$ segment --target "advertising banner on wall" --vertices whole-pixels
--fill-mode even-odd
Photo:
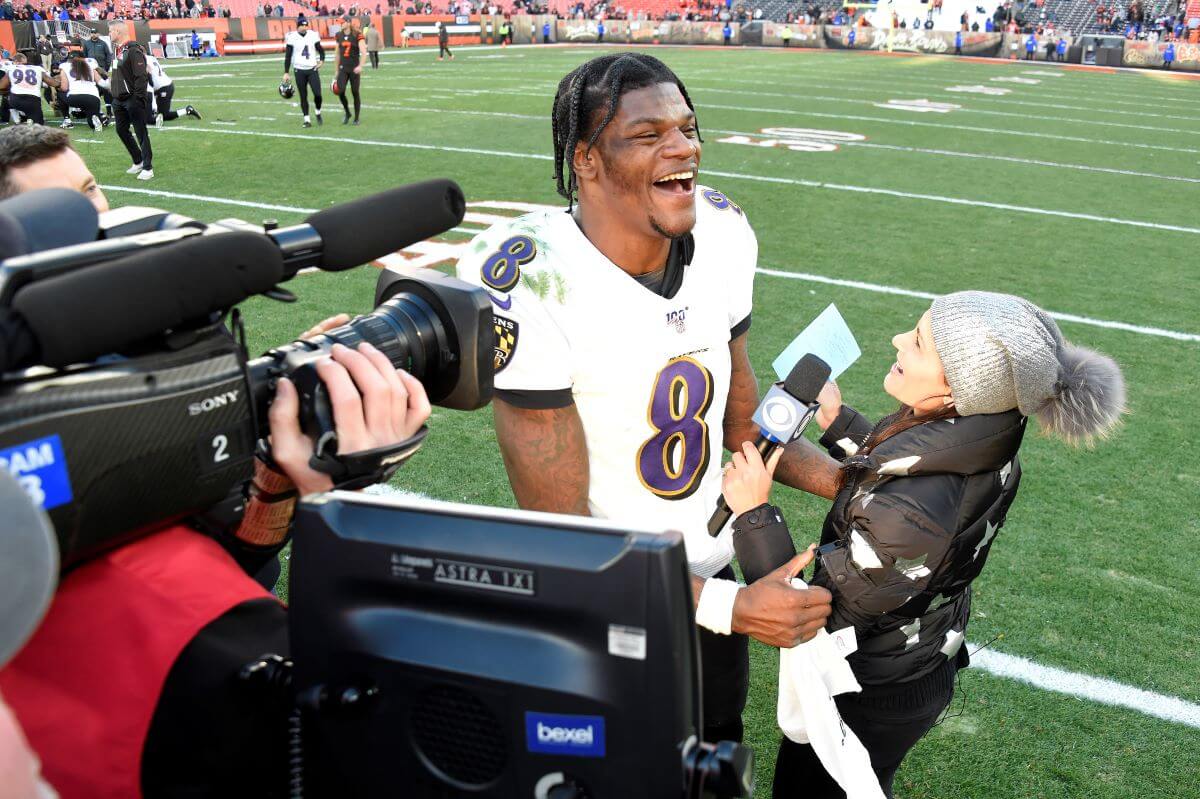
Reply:
[[[762,24],[762,44],[766,46],[776,46],[806,48],[825,48],[822,26],[799,24],[788,24],[768,21]],[[782,34],[785,28],[791,33],[790,37],[786,37]]]
[[[1122,62],[1124,66],[1151,68],[1164,68],[1163,54],[1167,45],[1161,42],[1135,41],[1125,41]],[[1174,46],[1175,58],[1170,69],[1193,72],[1200,71],[1200,44],[1176,42]]]

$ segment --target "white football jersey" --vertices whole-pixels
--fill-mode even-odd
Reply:
[[[68,81],[68,95],[86,95],[99,97],[99,93],[97,85],[94,80],[83,80],[76,78],[72,70],[71,64],[67,63],[62,66],[63,74],[66,74]],[[93,70],[90,77],[95,78],[96,76]],[[89,66],[90,69],[95,69]]]
[[[85,60],[91,67],[97,80],[96,82],[97,86],[106,90],[110,89],[110,79],[106,77],[101,77],[99,70],[98,62],[93,58],[86,58]]]
[[[44,72],[43,67],[30,64],[22,64],[12,63],[5,68],[11,83],[10,91],[15,94],[40,97],[41,93],[42,79]]]
[[[583,421],[590,466],[589,504],[592,515],[682,531],[692,572],[709,578],[730,562],[733,553],[728,528],[717,540],[709,536],[706,525],[720,495],[723,425],[731,378],[730,333],[749,324],[758,241],[741,209],[720,193],[698,185],[694,255],[677,292],[670,300],[647,289],[597,251],[567,212],[542,211],[496,225],[475,239],[456,268],[461,279],[485,287],[492,299],[497,334],[495,387],[500,391],[562,393],[558,406],[573,400]]]
[[[146,56],[147,67],[152,91],[159,91],[173,84],[173,80],[166,74],[157,58],[148,54]]]
[[[310,29],[304,34],[294,31],[289,32],[284,43],[292,47],[292,66],[296,69],[315,69],[322,60],[317,48],[320,43],[320,34]]]

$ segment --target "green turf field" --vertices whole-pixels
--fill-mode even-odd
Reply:
[[[875,416],[893,408],[880,383],[893,359],[890,336],[912,326],[929,300],[880,287],[935,293],[971,288],[1019,293],[1051,310],[1101,322],[1062,321],[1065,336],[1114,356],[1126,370],[1132,414],[1117,439],[1093,452],[1075,452],[1031,434],[1022,452],[1025,483],[977,588],[969,641],[1055,669],[1041,684],[1062,687],[1062,672],[1105,678],[1158,695],[1133,695],[1139,707],[1176,698],[1183,724],[1001,677],[978,667],[963,673],[952,715],[914,750],[896,780],[899,797],[1081,797],[1113,799],[1200,796],[1200,561],[1200,458],[1193,433],[1200,369],[1200,84],[1144,73],[1104,74],[1025,65],[826,52],[656,49],[689,86],[705,138],[700,182],[724,190],[746,209],[760,241],[760,267],[792,275],[759,274],[750,349],[762,383],[774,356],[807,321],[832,301],[847,315],[865,354],[841,381],[846,399]],[[276,94],[282,58],[172,67],[178,105],[195,102],[205,121],[181,120],[154,134],[156,179],[145,185],[122,173],[129,162],[113,131],[76,130],[79,147],[115,205],[158,205],[207,220],[230,216],[291,222],[316,209],[409,181],[445,175],[461,182],[469,201],[558,203],[551,180],[549,107],[558,78],[601,48],[458,49],[455,62],[437,63],[432,52],[386,52],[381,70],[363,75],[363,125],[343,128],[338,103],[327,93],[325,127],[302,132],[298,110]],[[437,410],[429,443],[395,483],[442,499],[508,506],[513,504],[486,410],[470,414]],[[283,341],[331,312],[368,310],[376,275],[363,268],[346,274],[302,276],[293,283],[300,304],[248,303],[252,342],[258,350]],[[759,760],[759,795],[768,796],[775,747],[775,651],[757,646],[747,728]],[[721,141],[742,134],[754,143],[765,128],[806,128],[854,135],[834,152],[814,152]],[[780,488],[775,494],[802,545],[816,538],[826,502]],[[958,105],[944,110],[897,108],[894,100]],[[195,196],[191,199],[130,193],[129,188]],[[1114,699],[1122,689],[1104,683],[1095,692]],[[865,286],[831,284],[815,278],[864,282]]]

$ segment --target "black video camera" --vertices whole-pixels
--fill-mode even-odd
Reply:
[[[584,518],[469,506],[414,498],[330,492],[300,503],[294,527],[289,618],[292,659],[289,684],[297,707],[291,725],[289,782],[294,795],[366,797],[549,799],[706,799],[752,795],[753,752],[734,742],[702,742],[699,646],[692,606],[691,582],[681,535]]]
[[[0,262],[0,312],[4,316],[7,362],[0,365],[0,462],[49,515],[57,532],[64,568],[142,533],[153,531],[218,504],[250,478],[257,442],[266,437],[266,414],[278,377],[288,376],[300,391],[302,428],[318,442],[311,464],[346,487],[387,478],[403,457],[372,464],[348,463],[338,455],[329,400],[314,368],[334,344],[371,343],[424,384],[433,403],[454,409],[475,409],[491,401],[494,339],[490,302],[484,292],[433,270],[418,270],[393,282],[374,311],[310,341],[297,341],[249,361],[230,309],[253,294],[295,299],[277,286],[304,269],[342,270],[356,266],[450,229],[462,219],[466,203],[456,183],[437,180],[405,186],[318,212],[298,226],[265,229],[232,219],[210,225],[153,209],[124,209],[105,216],[99,229],[66,231],[68,246],[38,251],[61,230],[48,233],[37,217],[23,228],[29,253]],[[49,190],[53,219],[88,218],[89,202],[76,192]],[[32,194],[27,206],[44,200]]]

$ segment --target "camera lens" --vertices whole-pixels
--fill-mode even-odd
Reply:
[[[432,306],[419,296],[405,292],[396,295],[382,304],[371,313],[325,333],[332,343],[339,343],[354,349],[363,341],[370,343],[386,355],[394,366],[407,371],[419,380],[426,382],[443,372],[443,353],[450,352],[446,331]]]

